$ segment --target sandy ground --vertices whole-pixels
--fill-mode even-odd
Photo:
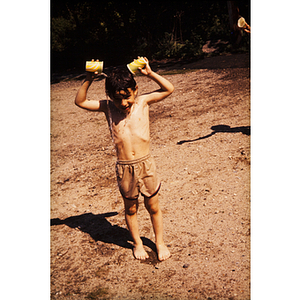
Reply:
[[[250,79],[249,56],[244,54],[208,58],[185,65],[172,65],[156,64],[156,68],[176,87],[174,93],[162,102],[152,105],[150,109],[151,152],[155,159],[162,186],[159,194],[164,220],[164,238],[172,255],[167,261],[159,262],[155,253],[154,236],[149,217],[141,201],[138,217],[141,235],[150,258],[143,262],[134,259],[132,252],[132,242],[125,224],[122,199],[118,191],[115,174],[115,152],[104,114],[85,111],[74,105],[75,94],[83,81],[79,80],[64,81],[51,85],[51,299],[239,299],[243,300],[250,299]],[[104,80],[94,81],[89,91],[89,98],[105,99]],[[139,75],[136,79],[140,91],[150,91],[156,88],[155,82]]]

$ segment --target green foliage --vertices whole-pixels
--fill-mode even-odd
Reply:
[[[191,34],[190,40],[186,40],[184,47],[182,48],[181,55],[182,58],[201,58],[203,57],[203,53],[202,48],[205,43],[200,35],[193,32]]]
[[[153,57],[157,59],[170,58],[183,58],[181,59],[190,58],[199,58],[203,57],[202,46],[203,48],[204,43],[200,35],[192,33],[189,40],[186,40],[182,43],[175,40],[172,34],[165,32],[164,38],[158,43],[157,52],[153,53]]]
[[[180,49],[185,45],[174,40],[173,35],[170,33],[166,32],[165,31],[164,36],[159,42],[158,40],[157,50],[158,50],[154,55],[155,58],[164,58],[177,57],[180,51]]]
[[[62,52],[63,51],[67,49],[72,40],[72,32],[75,28],[75,24],[70,20],[68,20],[63,17],[59,17],[57,18],[52,18],[51,23],[51,47],[52,51]]]

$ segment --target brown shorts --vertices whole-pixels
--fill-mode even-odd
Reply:
[[[144,196],[150,198],[157,194],[160,188],[160,182],[157,176],[156,172],[156,168],[154,160],[150,154],[146,156],[135,160],[127,161],[117,161],[116,166],[116,171],[118,184],[120,192],[124,198],[132,200],[138,199],[140,193]]]

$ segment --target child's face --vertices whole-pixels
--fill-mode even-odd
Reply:
[[[127,94],[126,92],[122,90],[115,95],[113,101],[115,105],[121,112],[125,113],[129,113],[131,109],[131,106],[134,104],[136,95],[137,95],[137,86],[136,89],[134,91],[130,88],[129,87]],[[129,95],[128,93],[129,91]]]

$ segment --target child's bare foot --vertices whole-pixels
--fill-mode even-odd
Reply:
[[[169,258],[171,255],[166,245],[164,244],[157,244],[156,246],[158,255],[158,259],[161,261],[163,261]]]
[[[139,245],[134,246],[133,251],[133,253],[136,259],[143,260],[148,259],[146,258],[150,258],[149,257],[143,246],[143,244]]]

